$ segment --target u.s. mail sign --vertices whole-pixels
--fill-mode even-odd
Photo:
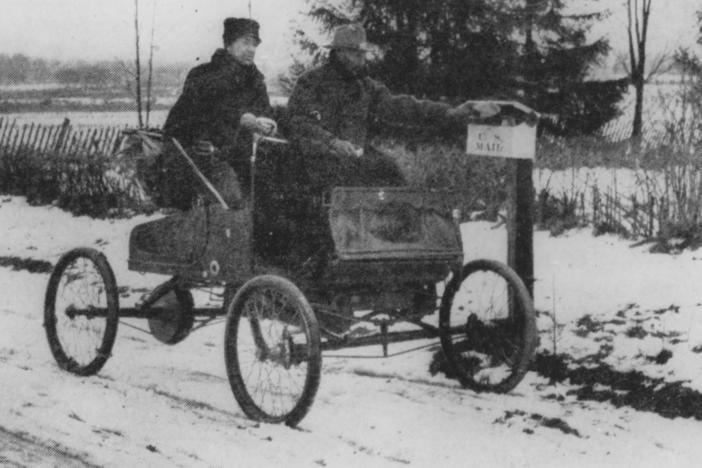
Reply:
[[[512,126],[498,126],[475,124],[468,124],[467,141],[467,154],[482,156],[511,158],[516,159],[535,159],[536,126],[525,123]]]

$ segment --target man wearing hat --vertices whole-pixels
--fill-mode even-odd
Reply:
[[[223,47],[215,51],[210,62],[195,67],[188,74],[180,97],[170,111],[163,129],[167,137],[175,137],[187,151],[203,174],[210,180],[230,206],[237,207],[242,204],[242,191],[235,167],[243,180],[247,175],[246,159],[250,152],[252,132],[269,133],[273,128],[259,117],[272,115],[264,78],[254,63],[256,49],[260,43],[259,25],[256,21],[245,18],[226,18],[224,22]],[[202,183],[175,148],[171,147],[164,152],[161,168],[160,205],[189,209],[197,193],[207,193]]]
[[[296,84],[288,103],[290,137],[297,145],[304,159],[313,188],[322,189],[343,185],[403,185],[406,181],[393,159],[370,145],[371,132],[381,123],[393,125],[407,125],[425,127],[445,127],[460,123],[471,116],[489,117],[499,111],[498,106],[487,104],[451,108],[448,104],[419,99],[406,95],[393,95],[385,85],[367,76],[366,69],[366,32],[360,24],[347,24],[334,29],[328,62],[302,75]]]

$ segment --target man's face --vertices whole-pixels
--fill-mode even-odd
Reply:
[[[226,50],[239,62],[246,65],[250,65],[254,63],[255,53],[259,43],[253,36],[247,35],[239,38],[226,47]]]
[[[366,62],[366,51],[358,49],[344,48],[336,49],[336,54],[340,62],[346,69],[355,74],[364,69]]]

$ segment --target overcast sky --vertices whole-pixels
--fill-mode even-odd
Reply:
[[[22,53],[36,57],[64,59],[132,59],[134,55],[134,0],[0,0],[0,53]],[[248,0],[139,0],[141,29],[142,33],[141,44],[142,52],[146,51],[150,43],[151,21],[154,16],[153,5],[155,4],[155,33],[156,57],[162,61],[193,61],[198,57],[209,57],[216,47],[221,46],[222,22],[226,16],[248,16]],[[305,5],[303,0],[251,0],[252,16],[260,21],[263,43],[258,51],[260,57],[270,57],[276,60],[287,56],[291,33],[290,21],[297,17]]]
[[[0,53],[22,53],[36,57],[65,59],[108,60],[115,58],[130,60],[134,57],[134,0],[0,0]],[[151,20],[153,15],[152,4],[156,4],[156,18],[155,39],[157,61],[195,61],[197,57],[208,58],[221,41],[222,19],[228,16],[248,16],[248,0],[140,0],[142,31],[142,50],[146,51],[150,42]],[[259,49],[257,62],[268,61],[266,68],[271,68],[271,63],[287,61],[290,54],[291,21],[305,21],[299,13],[305,9],[305,0],[251,0],[253,17],[261,21],[263,42]],[[702,0],[653,0],[650,39],[651,50],[672,49],[681,44],[693,45],[695,34],[695,9],[702,9]],[[595,34],[608,35],[613,46],[620,49],[626,47],[624,0],[602,0],[600,4],[611,9],[616,14],[595,28]]]

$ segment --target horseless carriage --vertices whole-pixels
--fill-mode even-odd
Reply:
[[[255,420],[296,425],[309,410],[320,383],[322,353],[347,348],[379,345],[386,358],[390,343],[431,339],[431,347],[439,340],[447,361],[461,384],[476,391],[508,392],[522,380],[532,357],[536,340],[534,308],[526,286],[512,268],[490,259],[465,262],[458,213],[445,193],[398,187],[337,187],[316,206],[333,245],[325,262],[310,274],[304,261],[300,268],[281,268],[261,260],[254,250],[256,204],[253,199],[242,208],[230,209],[209,182],[197,172],[219,203],[209,203],[136,226],[130,234],[128,269],[171,276],[132,307],[119,307],[118,285],[105,255],[91,248],[75,248],[62,256],[51,274],[46,292],[44,325],[52,353],[61,368],[78,375],[96,374],[109,358],[121,318],[147,319],[152,336],[164,343],[175,344],[186,338],[196,322],[226,315],[224,345],[226,369],[233,394],[246,415]],[[221,300],[221,307],[196,307],[191,290],[210,287]],[[258,147],[282,141],[256,134],[250,164],[252,199]],[[184,149],[181,153],[197,171]],[[306,197],[298,192],[288,196]]]

